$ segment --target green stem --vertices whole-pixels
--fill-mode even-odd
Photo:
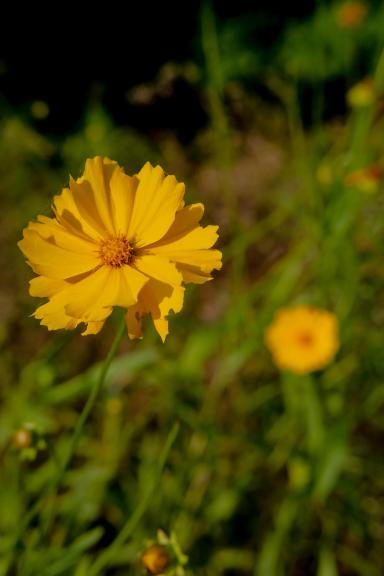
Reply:
[[[116,556],[118,550],[132,534],[136,528],[139,522],[147,510],[154,492],[157,486],[168,458],[169,453],[175,441],[179,431],[179,423],[176,422],[169,433],[161,454],[157,468],[152,480],[148,488],[142,497],[133,513],[127,521],[115,539],[106,550],[103,551],[99,557],[91,567],[89,571],[89,576],[96,576],[109,565],[112,558]]]
[[[304,406],[307,422],[307,435],[308,449],[310,453],[315,454],[320,452],[324,444],[325,433],[324,428],[323,413],[323,409],[316,386],[316,382],[311,375],[308,375],[303,384],[303,394]]]
[[[384,91],[384,46],[381,46],[378,60],[375,71],[374,78],[374,84],[378,95],[381,96]]]
[[[363,163],[367,161],[367,139],[375,119],[375,101],[369,106],[363,109],[357,108],[352,116],[350,143],[348,160],[349,162],[349,169],[358,168]],[[377,98],[381,97],[384,91],[384,48],[381,48],[380,55],[375,70],[373,80]]]
[[[283,397],[287,412],[291,420],[292,424],[298,431],[303,430],[306,438],[308,453],[314,456],[320,452],[324,444],[325,434],[323,409],[314,378],[310,374],[306,375],[296,375],[287,372],[283,374],[282,383]]]
[[[231,128],[224,101],[225,91],[225,76],[222,61],[219,38],[214,10],[211,0],[204,0],[201,11],[201,40],[207,75],[207,96],[215,142],[215,149],[220,168],[220,175],[221,179],[220,186],[229,211],[229,228],[234,229],[238,224],[237,216],[238,210],[236,193],[231,183],[231,168],[233,164],[234,151],[231,136]]]
[[[286,541],[291,531],[300,509],[301,500],[288,495],[282,502],[276,514],[275,525],[273,530],[267,537],[259,553],[257,562],[254,571],[254,576],[277,576],[282,573],[280,564],[282,552],[286,545]]]
[[[126,330],[124,318],[122,318],[120,326],[107,356],[101,367],[99,376],[95,381],[91,389],[90,394],[78,420],[73,434],[67,454],[59,469],[57,476],[54,479],[52,487],[52,502],[49,510],[44,535],[48,534],[52,524],[54,509],[54,502],[58,491],[66,471],[70,464],[78,447],[86,422],[93,408],[101,390],[114,357],[122,341]]]

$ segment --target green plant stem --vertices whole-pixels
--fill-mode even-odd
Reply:
[[[275,525],[273,530],[266,538],[259,553],[257,562],[254,571],[254,576],[277,576],[282,574],[280,564],[282,551],[286,545],[286,541],[291,531],[300,509],[301,500],[288,495],[282,502],[276,513]]]
[[[116,555],[118,550],[132,534],[136,528],[139,522],[147,510],[154,492],[158,484],[169,455],[169,453],[175,441],[179,431],[179,424],[177,421],[170,431],[160,456],[157,469],[153,476],[152,481],[143,495],[132,515],[128,519],[115,539],[107,549],[102,552],[89,571],[89,576],[96,576],[109,565],[112,558]]]
[[[321,450],[324,444],[325,435],[323,417],[323,409],[314,378],[310,375],[308,375],[303,382],[303,401],[307,424],[307,435],[308,449],[311,454],[318,454]]]
[[[215,150],[220,169],[220,187],[229,210],[229,224],[230,228],[236,229],[239,224],[237,216],[238,212],[238,202],[236,193],[231,182],[231,173],[234,157],[234,151],[231,136],[231,128],[224,101],[226,77],[224,73],[218,33],[214,9],[211,0],[205,0],[202,5],[201,14],[201,41],[207,75],[207,97],[215,141]]]
[[[320,453],[323,446],[325,437],[323,409],[314,378],[310,374],[306,375],[297,375],[289,373],[284,373],[282,381],[282,388],[284,401],[288,415],[297,431],[303,430],[305,433],[308,453],[314,456]]]
[[[382,45],[379,51],[379,55],[375,71],[374,78],[374,83],[377,94],[381,96],[384,91],[384,46]]]
[[[65,473],[69,466],[77,449],[87,420],[94,406],[105,381],[108,371],[125,334],[125,321],[122,317],[118,331],[106,358],[101,367],[99,377],[95,380],[86,403],[77,421],[67,454],[64,460],[61,464],[58,472],[53,482],[52,489],[52,502],[48,513],[48,517],[45,528],[44,534],[48,534],[52,524],[54,512],[54,502]]]
[[[376,106],[376,102],[372,102],[370,106],[356,109],[352,115],[351,126],[350,144],[348,154],[349,169],[359,168],[362,164],[362,160],[367,161],[367,149],[368,151],[367,141],[371,129],[375,119]],[[382,48],[377,63],[374,74],[373,81],[376,95],[376,99],[380,98],[383,94],[384,90],[384,48]]]

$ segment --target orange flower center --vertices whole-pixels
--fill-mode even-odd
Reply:
[[[101,242],[100,247],[99,254],[104,264],[114,267],[120,267],[131,263],[134,256],[134,248],[125,236],[119,236],[106,239]]]
[[[297,338],[301,346],[306,348],[311,346],[313,344],[314,340],[313,334],[308,331],[303,331],[298,334]]]

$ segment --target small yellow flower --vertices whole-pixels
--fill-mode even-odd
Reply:
[[[337,21],[340,27],[345,28],[355,28],[361,25],[366,18],[367,12],[367,7],[364,3],[357,0],[351,0],[343,3],[339,8],[336,15]]]
[[[32,430],[25,426],[18,429],[15,433],[13,439],[14,444],[16,448],[21,449],[28,448],[32,445],[33,437]]]
[[[375,193],[378,189],[378,187],[382,177],[382,170],[380,166],[376,165],[372,165],[364,169],[357,170],[347,175],[344,180],[344,183],[349,187],[355,188],[360,191],[366,193]]]
[[[333,171],[331,166],[327,164],[321,164],[318,168],[316,172],[316,176],[319,183],[324,186],[328,186],[332,183],[333,179]]]
[[[150,314],[156,329],[163,341],[168,333],[168,315],[170,311],[179,312],[183,307],[184,283],[203,283],[211,279],[211,271],[221,268],[221,251],[211,249],[217,239],[217,226],[198,226],[204,210],[203,204],[184,205],[185,186],[173,176],[166,176],[162,168],[148,163],[134,176],[127,175],[117,163],[106,158],[96,157],[86,161],[84,173],[78,180],[70,179],[70,185],[54,198],[53,207],[55,217],[38,216],[37,222],[30,222],[19,245],[33,271],[39,275],[30,281],[30,295],[49,298],[48,302],[37,309],[34,314],[49,330],[74,328],[81,323],[86,323],[85,335],[98,333],[115,306],[127,309],[126,320],[129,338],[141,337],[141,324],[144,314]]]
[[[39,100],[34,102],[33,102],[31,106],[31,112],[33,117],[39,120],[41,120],[46,119],[49,115],[50,111],[48,106],[46,102]]]
[[[272,323],[268,328],[265,335],[266,343],[273,356],[274,361],[279,368],[286,369],[298,374],[305,374],[322,368],[330,362],[339,348],[337,317],[327,311],[304,306],[278,310]]]
[[[157,544],[153,544],[145,551],[142,557],[142,561],[149,574],[156,575],[161,575],[168,567],[170,563],[170,557],[168,552],[164,546]]]
[[[311,476],[311,470],[309,464],[302,458],[298,457],[294,457],[289,460],[288,465],[289,483],[292,489],[298,491],[302,490],[309,484]]]
[[[369,106],[373,104],[375,100],[375,90],[374,83],[372,78],[365,78],[350,88],[347,94],[347,100],[349,105],[353,108],[364,108]]]

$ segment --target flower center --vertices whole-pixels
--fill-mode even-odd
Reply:
[[[299,333],[297,337],[299,342],[301,346],[306,347],[310,347],[314,342],[314,338],[313,334],[308,331],[301,331],[303,332]]]
[[[134,257],[134,249],[125,236],[120,236],[116,237],[112,237],[102,241],[100,245],[99,254],[104,264],[114,267],[120,267],[131,263]]]

